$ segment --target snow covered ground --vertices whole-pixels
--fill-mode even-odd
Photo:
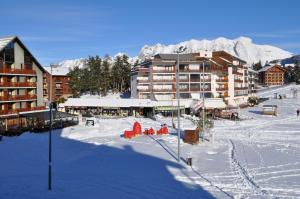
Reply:
[[[281,94],[287,94],[287,99],[271,99],[256,107],[239,110],[240,114],[244,120],[240,121],[216,120],[215,126],[211,131],[213,137],[210,142],[200,143],[196,145],[189,145],[181,142],[181,154],[182,160],[188,157],[193,157],[193,167],[188,166],[182,161],[177,163],[177,138],[175,129],[171,129],[171,134],[166,136],[143,136],[128,140],[121,137],[122,131],[131,129],[134,121],[139,121],[143,128],[153,127],[157,130],[163,122],[171,127],[171,118],[160,118],[156,121],[143,118],[103,119],[97,121],[95,127],[88,127],[81,125],[54,132],[53,139],[53,191],[47,192],[47,153],[48,134],[25,134],[19,137],[9,138],[5,137],[0,143],[0,198],[118,198],[300,198],[300,117],[296,117],[296,109],[300,107],[300,96],[296,99],[292,98],[291,90],[294,86],[287,87],[264,91],[260,95],[265,97],[272,96],[275,91]],[[278,116],[264,116],[260,114],[262,104],[278,104]],[[182,129],[193,128],[193,123],[186,119],[181,119]]]

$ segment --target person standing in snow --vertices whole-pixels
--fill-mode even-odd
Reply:
[[[296,112],[297,112],[297,116],[299,116],[300,112],[300,108],[298,108]]]

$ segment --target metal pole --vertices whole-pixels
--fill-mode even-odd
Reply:
[[[50,65],[51,69],[50,80],[50,89],[49,102],[49,106],[50,112],[49,110],[50,116],[49,133],[49,153],[48,172],[48,190],[52,190],[52,65]]]
[[[176,71],[176,93],[178,114],[178,125],[177,129],[178,139],[178,157],[177,159],[179,163],[180,161],[180,103],[179,86],[179,52],[176,54],[178,55]]]
[[[205,125],[205,104],[203,103],[205,103],[204,99],[205,101],[204,93],[204,89],[205,91],[204,86],[204,65],[205,65],[203,60],[202,66],[203,64],[202,77],[202,93],[203,107],[202,120],[203,124],[202,122],[203,127],[202,132],[202,141],[204,141],[204,137]]]

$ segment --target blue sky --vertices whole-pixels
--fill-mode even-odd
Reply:
[[[232,39],[242,36],[250,36],[256,44],[270,44],[284,49],[296,54],[300,54],[300,1],[294,0],[242,0],[217,0],[213,1],[189,0],[180,1],[162,0],[118,0],[108,0],[104,1],[88,0],[83,1],[59,0],[44,1],[38,0],[1,0],[1,10],[0,14],[1,20],[0,36],[18,35],[25,44],[42,64],[46,65],[67,59],[86,57],[90,55],[98,55],[103,56],[107,54],[113,55],[119,52],[125,52],[132,56],[137,55],[141,47],[147,44],[152,45],[157,43],[170,44],[192,39],[213,39],[221,36]]]

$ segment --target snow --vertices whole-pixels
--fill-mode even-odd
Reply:
[[[187,48],[186,53],[194,52],[198,52],[202,50],[214,51],[218,51],[222,50],[227,52],[234,56],[238,57],[243,60],[247,61],[248,64],[257,63],[260,61],[264,64],[268,61],[287,58],[292,56],[292,54],[279,48],[268,45],[262,45],[254,44],[250,38],[244,37],[240,37],[233,40],[221,37],[214,40],[197,40],[193,39],[189,41],[185,41],[174,45],[169,45],[157,44],[152,46],[146,45],[141,49],[139,57],[142,59],[148,58],[156,54],[161,53],[174,53],[179,47],[183,46]]]
[[[70,68],[68,67],[52,67],[52,75],[57,76],[65,76],[70,72]],[[44,67],[45,71],[46,69],[48,73],[51,74],[51,67]]]
[[[15,37],[16,36],[12,36],[10,37],[6,37],[0,38],[0,50],[1,50],[9,44]]]
[[[54,131],[53,136],[53,188],[51,192],[47,191],[47,155],[48,133],[36,134],[26,133],[18,137],[5,137],[0,143],[0,155],[1,159],[0,170],[0,192],[2,198],[75,198],[195,198],[300,198],[300,192],[300,149],[300,117],[296,117],[296,109],[300,107],[300,100],[292,97],[291,89],[296,88],[300,91],[300,86],[294,85],[289,85],[284,87],[268,89],[258,94],[264,97],[272,97],[274,92],[287,95],[286,99],[270,99],[255,107],[240,110],[242,121],[216,120],[213,129],[206,133],[206,137],[210,142],[201,142],[197,145],[190,145],[181,142],[181,155],[183,159],[193,157],[193,166],[189,167],[182,161],[177,163],[177,134],[176,129],[171,129],[172,119],[157,116],[156,121],[144,118],[97,119],[95,127],[87,127],[82,123],[76,126]],[[160,136],[142,136],[127,140],[121,136],[124,130],[130,130],[135,121],[141,122],[143,128],[150,128],[159,129],[161,124],[166,123],[171,130],[170,135]],[[278,104],[278,116],[265,116],[260,114],[263,104]],[[182,118],[181,123],[182,129],[188,129],[195,128],[191,120]]]

